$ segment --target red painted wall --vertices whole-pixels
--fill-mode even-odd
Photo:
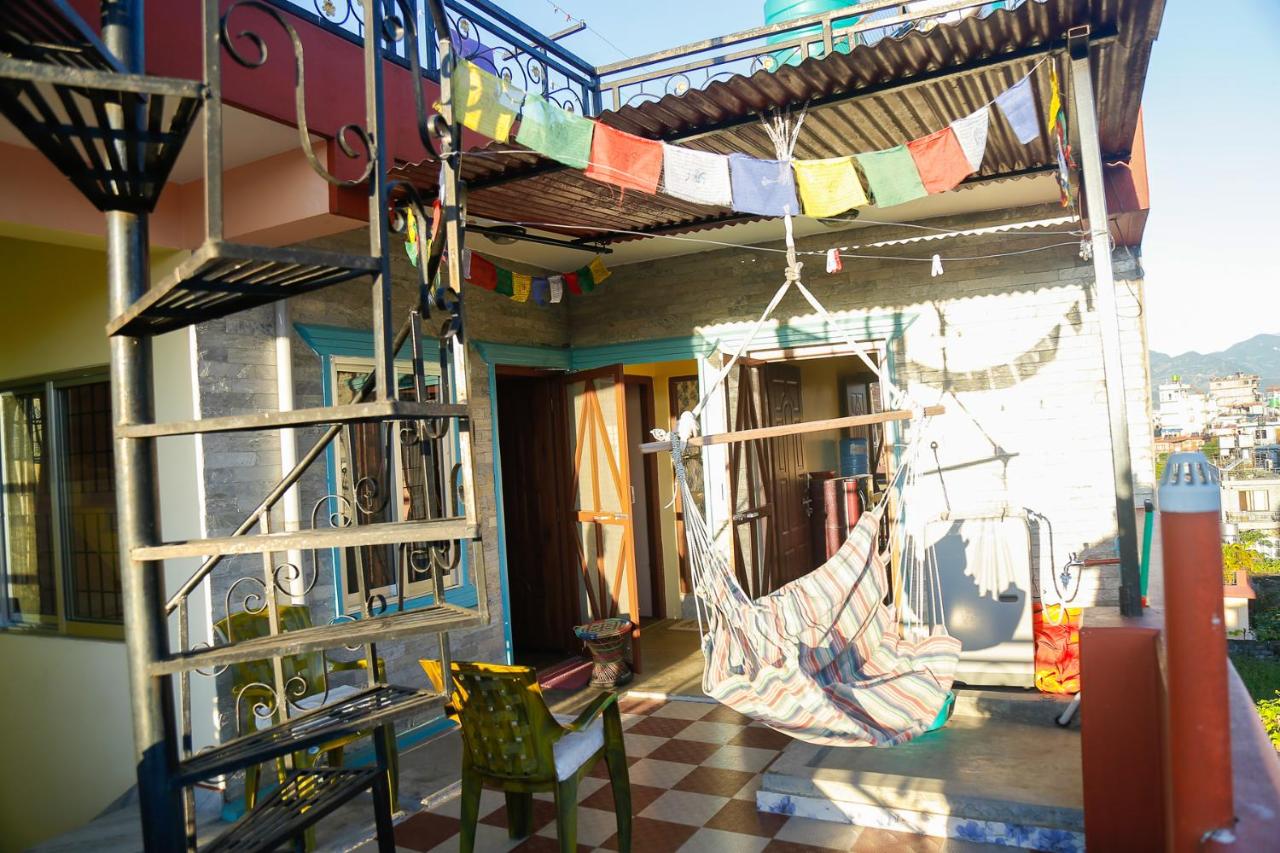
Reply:
[[[358,46],[296,16],[287,16],[297,31],[304,50],[307,122],[311,133],[330,138],[346,123],[365,124],[363,52]],[[290,125],[295,125],[294,92],[295,67],[290,39],[280,27],[263,12],[248,7],[237,11],[232,21],[233,34],[250,28],[265,40],[269,60],[256,70],[239,65],[223,51],[223,103]],[[201,4],[195,0],[154,0],[145,4],[146,72],[158,75],[194,79],[202,77]],[[428,155],[418,136],[411,75],[405,68],[385,62],[384,84],[388,150],[392,162],[421,162]],[[96,28],[100,24],[98,0],[70,0],[79,13]],[[439,98],[439,86],[430,80],[421,79],[427,108]],[[340,177],[358,175],[361,165],[340,162]],[[247,56],[256,55],[252,44],[239,39]],[[231,0],[222,0],[224,10]]]

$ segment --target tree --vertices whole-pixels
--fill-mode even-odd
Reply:
[[[1216,465],[1220,455],[1220,449],[1218,437],[1213,437],[1205,442],[1201,450],[1209,461]]]

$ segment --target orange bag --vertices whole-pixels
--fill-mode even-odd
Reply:
[[[1079,632],[1082,620],[1082,608],[1064,608],[1060,605],[1043,605],[1035,603],[1033,609],[1033,629],[1036,643],[1035,654],[1035,686],[1042,692],[1053,694],[1074,694],[1080,691],[1080,639]]]

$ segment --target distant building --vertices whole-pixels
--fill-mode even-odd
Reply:
[[[1260,391],[1260,377],[1255,374],[1236,373],[1225,377],[1215,377],[1210,380],[1209,396],[1215,406],[1221,410],[1237,408],[1248,408],[1261,402]]]
[[[1262,531],[1270,538],[1280,537],[1280,476],[1259,478],[1238,478],[1227,474],[1222,484],[1223,521],[1240,533],[1255,530]]]
[[[1161,435],[1154,438],[1153,449],[1155,454],[1168,454],[1180,452],[1193,452],[1201,450],[1205,443],[1205,439],[1198,435],[1175,435],[1165,436]]]
[[[1175,376],[1173,382],[1160,385],[1158,389],[1159,405],[1156,414],[1159,436],[1197,435],[1204,433],[1212,420],[1214,411],[1210,398],[1205,394],[1182,382]]]

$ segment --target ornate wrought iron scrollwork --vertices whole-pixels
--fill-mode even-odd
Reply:
[[[486,32],[472,16],[459,12],[450,15],[447,9],[452,45],[458,56],[492,72],[523,91],[535,93],[569,111],[584,114],[588,113],[581,93],[574,88],[572,80],[558,71],[534,54],[516,47],[496,43],[487,47],[481,37]],[[493,39],[503,38],[499,32],[487,33]]]
[[[231,18],[241,8],[248,7],[260,11],[277,24],[289,37],[294,55],[294,73],[295,110],[301,148],[313,170],[328,182],[336,186],[351,187],[363,184],[377,167],[374,151],[367,129],[354,123],[342,124],[334,138],[341,152],[352,160],[364,159],[365,165],[359,176],[353,179],[342,179],[329,172],[320,161],[312,148],[306,115],[304,49],[297,31],[281,12],[261,0],[236,0],[227,9],[221,20],[221,39],[224,47],[233,60],[247,68],[260,68],[268,61],[267,42],[256,32],[244,28],[235,36],[250,43],[257,52],[256,56],[247,54],[237,47],[231,29]]]

